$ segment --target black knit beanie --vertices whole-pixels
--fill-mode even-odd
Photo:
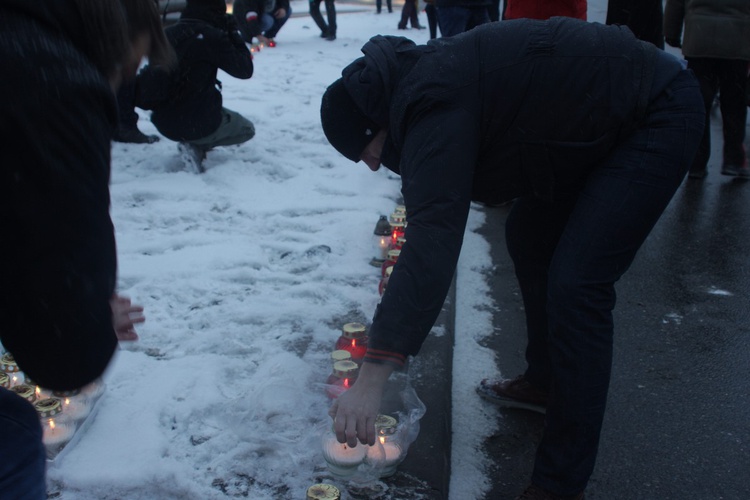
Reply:
[[[338,79],[328,87],[322,98],[321,109],[321,119],[323,130],[330,144],[344,156],[354,162],[359,162],[361,154],[365,148],[379,131],[381,127],[363,113],[358,107],[346,89],[342,79]]]

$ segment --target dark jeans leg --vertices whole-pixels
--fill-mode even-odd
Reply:
[[[288,20],[292,13],[291,6],[286,12],[286,16],[282,18],[276,18],[274,14],[274,19],[273,24],[270,29],[265,32],[265,36],[268,38],[275,38],[279,31]]]
[[[719,92],[723,134],[723,164],[743,166],[745,164],[746,156],[744,145],[746,128],[747,110],[746,94],[748,61],[738,60],[720,60],[718,64],[719,68]]]
[[[322,16],[320,10],[320,6],[321,0],[310,0],[310,9],[309,11],[312,18],[323,34],[327,34],[329,29],[329,28]]]
[[[711,147],[710,128],[710,114],[714,99],[718,90],[719,84],[719,79],[716,73],[715,60],[704,58],[688,58],[688,67],[693,71],[699,82],[700,88],[704,103],[705,115],[705,125],[700,144],[691,168],[691,172],[700,172],[706,169],[709,160]]]
[[[46,454],[42,439],[42,430],[37,413],[29,403],[15,394],[0,387],[0,454],[3,458],[0,462],[0,497],[24,500],[41,500],[47,498],[45,478]]]
[[[430,39],[435,39],[437,36],[437,18],[436,7],[432,4],[427,4],[425,7],[425,11],[428,21],[429,30],[430,34]]]
[[[462,33],[466,31],[470,16],[470,9],[459,7],[437,7],[437,16],[442,37],[450,37]]]
[[[584,490],[594,467],[610,378],[613,338],[612,312],[616,301],[614,285],[631,264],[638,250],[681,183],[692,160],[704,126],[704,109],[697,83],[689,71],[683,71],[649,107],[647,116],[636,131],[603,159],[589,175],[563,227],[549,263],[546,310],[549,325],[547,345],[552,377],[552,384],[543,437],[537,452],[532,482],[558,495],[574,495]],[[529,234],[546,229],[525,225]]]
[[[325,3],[327,15],[329,29],[329,33],[336,35],[337,28],[335,2],[334,0],[325,0]]]
[[[119,112],[118,123],[119,128],[130,130],[137,128],[138,115],[135,109],[135,88],[136,90],[135,80],[123,82],[117,92],[118,114]]]

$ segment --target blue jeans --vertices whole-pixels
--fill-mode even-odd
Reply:
[[[38,500],[47,498],[45,478],[46,452],[42,440],[42,430],[38,416],[32,405],[14,393],[0,387],[0,497],[17,500]]]
[[[584,490],[594,467],[610,378],[613,342],[613,311],[616,300],[614,284],[630,266],[637,252],[681,183],[692,161],[703,132],[705,114],[698,84],[691,71],[685,69],[649,105],[645,119],[588,176],[579,192],[565,199],[549,203],[530,197],[517,200],[506,220],[506,240],[522,293],[527,319],[528,348],[526,354],[528,369],[525,375],[531,383],[550,390],[544,433],[536,455],[532,483],[560,496],[574,495]]]
[[[264,13],[260,18],[261,31],[266,38],[274,38],[289,18],[292,12],[291,13],[291,6],[286,12],[285,16],[281,18],[275,18],[275,12],[269,13]]]
[[[465,7],[437,7],[438,26],[443,37],[448,37],[460,34],[482,24],[490,22],[489,15],[486,7],[475,7],[471,8]]]

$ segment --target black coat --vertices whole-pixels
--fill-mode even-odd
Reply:
[[[145,109],[153,109],[151,120],[163,136],[175,141],[188,141],[203,138],[217,130],[221,122],[222,97],[217,78],[218,68],[239,79],[249,79],[253,73],[252,55],[240,36],[233,18],[227,15],[197,17],[186,17],[185,12],[179,22],[165,29],[166,36],[177,54],[178,66],[168,79],[154,76],[163,73],[161,68],[147,67],[138,75],[136,90],[136,105]],[[160,94],[167,94],[165,99]]]
[[[376,36],[362,48],[365,56],[343,70],[343,79],[348,92],[371,119],[389,131],[382,163],[400,171],[407,216],[406,241],[371,326],[369,360],[398,363],[417,353],[440,310],[454,274],[471,201],[497,203],[528,195],[550,200],[578,191],[590,170],[632,132],[644,115],[648,103],[681,69],[678,60],[635,38],[628,29],[564,18],[547,21],[519,20],[486,24],[458,36],[434,40],[419,47],[403,38]]]
[[[0,65],[3,69],[0,88],[3,103],[0,107],[0,231],[2,235],[2,265],[0,269],[0,337],[23,371],[41,385],[54,389],[72,389],[92,381],[104,371],[117,345],[109,303],[115,287],[116,257],[113,227],[109,215],[110,142],[116,119],[116,102],[107,80],[84,55],[86,44],[82,22],[71,0],[4,0],[0,8]]]

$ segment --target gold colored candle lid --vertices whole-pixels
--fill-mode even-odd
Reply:
[[[341,378],[349,378],[355,375],[358,368],[358,366],[354,361],[346,360],[342,361],[335,362],[333,366],[333,370],[335,375]]]
[[[7,373],[3,372],[0,372],[0,387],[8,388],[10,385],[10,377]]]
[[[394,209],[394,213],[400,213],[405,214],[406,212],[406,207],[403,205],[397,205]]]
[[[338,350],[335,350],[331,353],[331,357],[334,362],[350,360],[352,356],[350,352],[342,349]]]
[[[365,333],[366,329],[365,325],[360,323],[355,322],[351,322],[344,325],[342,329],[344,337],[352,339],[357,339],[363,337]]]
[[[36,398],[36,394],[35,387],[25,384],[20,384],[9,389],[14,392],[20,396],[28,401],[33,402]]]
[[[378,435],[390,435],[395,433],[398,423],[396,418],[388,415],[378,414],[374,424]]]
[[[316,484],[308,488],[306,496],[307,500],[340,500],[340,491],[335,486],[327,484]]]
[[[395,223],[403,223],[405,220],[405,214],[395,212],[390,215],[389,221],[392,225]]]
[[[7,352],[0,357],[0,371],[8,373],[14,373],[19,371],[19,368],[12,354]]]
[[[405,226],[406,225],[404,220],[399,220],[401,221],[389,221],[390,225],[391,225],[392,229],[403,229]]]
[[[61,400],[54,398],[45,398],[34,403],[34,406],[38,413],[41,418],[49,418],[54,416],[62,412],[62,407]]]

